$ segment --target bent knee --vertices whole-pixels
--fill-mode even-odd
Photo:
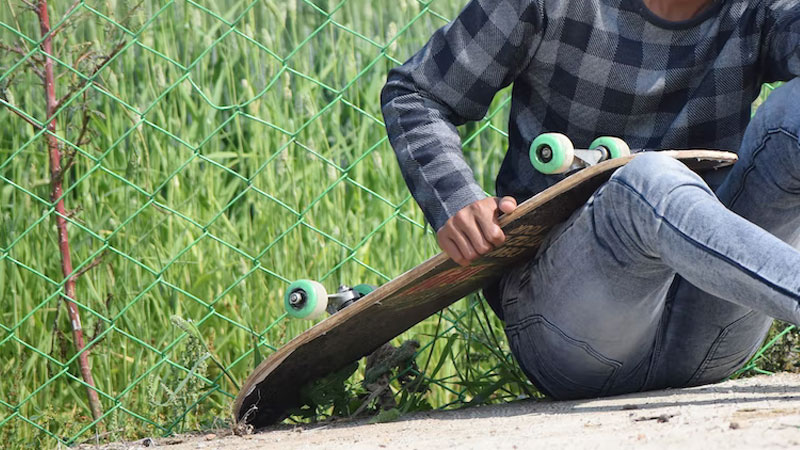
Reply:
[[[775,194],[782,197],[786,193],[797,194],[800,189],[800,108],[797,108],[797,98],[800,98],[800,79],[796,79],[775,90],[758,109],[746,132],[739,153],[740,165],[748,168],[741,176],[751,177],[748,173],[753,169],[749,167],[753,165],[760,174],[765,187],[774,186],[782,191]]]
[[[706,194],[713,195],[712,191],[701,177],[692,171],[685,165],[674,158],[658,152],[647,152],[637,156],[629,163],[621,168],[612,176],[611,181],[619,183],[636,192],[653,204],[657,203],[681,187],[692,187],[700,189]]]
[[[752,123],[751,127],[755,126],[759,132],[766,133],[773,132],[781,130],[792,135],[797,139],[800,134],[800,110],[797,106],[797,99],[800,98],[800,79],[795,79],[774,90],[757,110]]]

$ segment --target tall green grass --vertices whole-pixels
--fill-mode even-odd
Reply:
[[[141,2],[104,0],[83,2],[54,41],[58,97],[92,73],[100,58],[121,43],[123,50],[58,115],[57,128],[65,153],[74,153],[74,164],[65,179],[67,209],[74,209],[69,230],[76,270],[93,266],[77,280],[77,295],[87,340],[93,343],[91,361],[106,416],[99,424],[92,424],[77,366],[67,315],[59,296],[62,279],[50,201],[48,163],[43,136],[6,108],[0,108],[0,372],[0,441],[38,448],[83,441],[97,434],[108,440],[225,425],[236,389],[260,359],[308,327],[308,323],[284,319],[281,293],[295,278],[318,278],[331,290],[341,283],[383,283],[436,253],[435,241],[401,179],[381,122],[378,97],[388,69],[407,58],[464,5],[462,0],[398,1],[390,8],[370,0],[194,1]],[[467,402],[480,395],[499,398],[519,391],[500,386],[487,390],[498,377],[496,367],[515,370],[502,351],[493,356],[477,340],[488,339],[457,317],[476,317],[469,304],[463,302],[440,318],[424,323],[407,334],[428,343],[438,331],[460,336],[450,344],[425,348],[419,361],[431,360],[437,387],[425,397],[434,406]],[[499,96],[490,119],[464,130],[467,154],[488,190],[506,144],[504,95]],[[45,120],[43,88],[19,54],[0,50],[0,84],[8,102],[39,121]],[[13,0],[0,5],[0,42],[32,50],[40,37],[35,16]],[[53,24],[61,20],[71,2],[50,2]],[[85,110],[91,142],[77,145]],[[200,339],[175,323],[190,320]]]

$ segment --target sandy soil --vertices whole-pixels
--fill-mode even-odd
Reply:
[[[636,447],[645,449],[666,448],[696,449],[781,448],[800,447],[800,375],[781,374],[733,381],[705,387],[659,391],[587,401],[520,401],[502,405],[412,414],[396,422],[371,425],[362,420],[304,427],[279,426],[245,437],[233,436],[228,432],[107,446],[106,449],[121,449],[158,448],[173,450],[216,449],[232,450],[324,448],[329,449],[392,448],[414,449],[471,448],[513,449],[518,448],[566,448],[611,449]]]

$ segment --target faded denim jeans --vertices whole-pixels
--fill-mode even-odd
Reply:
[[[759,348],[774,318],[800,325],[800,253],[794,247],[800,240],[800,79],[778,88],[758,110],[745,135],[737,163],[731,168],[708,173],[703,179],[675,160],[654,152],[640,156],[616,172],[572,218],[551,233],[537,257],[510,272],[501,281],[502,305],[510,347],[526,374],[545,393],[557,399],[587,398],[668,387],[691,386],[720,381],[744,365]]]

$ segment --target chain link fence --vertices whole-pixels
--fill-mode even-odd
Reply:
[[[383,126],[378,97],[388,69],[406,59],[463,6],[463,0],[399,0],[386,5],[369,0],[91,0],[36,2],[9,0],[0,7],[0,364],[0,440],[13,446],[48,447],[91,440],[124,439],[230,425],[230,406],[240,384],[261,359],[310,325],[287,319],[282,307],[282,291],[294,278],[318,279],[331,289],[340,284],[383,283],[434,254],[437,245],[399,175]],[[496,325],[475,297],[414,328],[409,334],[423,338],[422,370],[431,386],[425,408],[513,398],[527,389],[508,354],[498,349]],[[484,120],[461,129],[466,155],[479,181],[490,191],[505,148],[508,93],[503,92]],[[50,21],[43,27],[42,7]]]
[[[0,363],[7,378],[0,386],[0,435],[3,441],[36,447],[78,443],[93,437],[119,439],[228,425],[230,404],[244,378],[263,357],[310,325],[284,318],[282,292],[296,278],[316,278],[332,289],[341,283],[383,283],[435,253],[435,243],[400,176],[381,121],[378,97],[388,69],[405,59],[462,6],[460,1],[399,1],[389,10],[368,0],[212,1],[86,1],[46,4],[50,22],[44,29],[39,4],[11,1],[0,7],[0,215],[0,286],[4,305],[0,314]],[[501,96],[487,119],[464,130],[465,148],[487,187],[505,144],[506,96]],[[448,382],[455,368],[437,366],[435,406],[472,398],[465,388]],[[414,330],[414,335],[461,334],[458,318],[472,310],[464,306]],[[75,323],[79,318],[85,347],[76,344]],[[52,174],[53,148],[63,171]],[[64,254],[71,256],[72,268],[62,266]],[[84,355],[93,377],[84,376]],[[458,344],[446,346],[456,356]],[[97,396],[94,407],[87,392]],[[482,373],[491,374],[493,362]]]

